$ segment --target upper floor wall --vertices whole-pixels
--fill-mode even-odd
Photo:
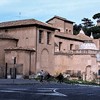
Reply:
[[[20,20],[14,21],[4,22],[0,23],[0,33],[2,34],[4,33],[14,37],[18,39],[19,40],[17,46],[20,47],[27,47],[36,48],[38,35],[38,29],[41,28],[43,32],[45,29],[48,30],[48,37],[50,37],[49,31],[55,31],[56,28],[55,28],[50,25],[34,19],[28,19],[26,20]],[[46,35],[45,33],[44,36]],[[49,43],[49,38],[48,41]]]
[[[67,34],[73,34],[73,22],[61,17],[56,16],[47,21],[48,24],[50,24],[55,27],[59,29],[59,31]]]
[[[55,37],[55,52],[61,52],[65,53],[70,51],[71,50],[78,50],[80,45],[84,42],[79,41],[66,39],[57,37]]]
[[[17,46],[20,47],[35,47],[36,43],[35,40],[36,42],[36,27],[19,27],[17,28],[12,28],[0,29],[0,33],[4,33],[14,37],[18,39],[18,41]]]

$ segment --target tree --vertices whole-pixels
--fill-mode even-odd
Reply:
[[[95,26],[91,28],[91,30],[95,39],[96,39],[100,38],[100,26]]]
[[[93,15],[93,17],[91,18],[96,19],[100,20],[100,13],[96,13],[98,14]]]
[[[80,21],[83,21],[82,25],[83,23],[83,27],[88,28],[92,27],[93,26],[94,26],[92,21],[90,20],[92,19],[84,18]]]
[[[91,27],[95,26],[94,25],[92,21],[90,21],[92,20],[88,18],[84,18],[80,21],[83,21],[82,25],[83,23],[83,27],[82,28],[86,35],[90,36],[92,31],[91,32]]]
[[[80,29],[81,31],[82,25],[81,24],[77,25],[76,23],[73,27],[74,33],[73,31],[74,35],[80,34],[79,33]]]
[[[96,26],[92,27],[92,31],[95,39],[96,37],[96,39],[100,38],[100,26]],[[97,23],[100,22],[100,13],[95,13],[97,14],[94,14],[92,18],[95,19],[97,19]]]

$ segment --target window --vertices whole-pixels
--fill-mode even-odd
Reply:
[[[71,34],[71,30],[69,30],[70,35]]]
[[[73,44],[70,44],[70,50],[74,49],[73,48]]]
[[[59,42],[59,51],[61,51],[62,42]]]
[[[14,57],[14,64],[16,64],[16,57]]]
[[[68,29],[66,29],[66,33],[68,33]]]
[[[47,44],[50,44],[51,40],[51,32],[47,32]]]
[[[16,64],[17,59],[15,58],[17,57],[12,57],[12,63],[15,64]]]
[[[43,31],[41,30],[39,30],[39,43],[43,43]]]
[[[5,28],[5,32],[8,32],[7,28],[6,30]]]

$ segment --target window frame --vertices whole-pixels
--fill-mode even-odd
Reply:
[[[43,43],[43,33],[44,31],[43,30],[39,30],[39,37],[38,41],[39,43]]]
[[[62,42],[59,42],[59,51],[61,51],[62,46]]]
[[[47,32],[47,44],[50,45],[51,44],[51,40],[52,34],[51,32]]]

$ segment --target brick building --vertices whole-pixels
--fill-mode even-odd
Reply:
[[[73,34],[73,22],[66,19],[58,16],[54,16],[54,17],[50,19],[45,23],[38,21],[34,19],[23,20],[4,22],[0,23],[0,63],[1,67],[0,67],[3,71],[5,73],[0,72],[1,73],[0,75],[1,77],[5,75],[6,72],[7,77],[10,78],[12,73],[12,72],[16,71],[16,78],[18,78],[25,75],[30,75],[36,73],[41,70],[43,70],[49,72],[49,73],[54,75],[61,72],[64,73],[69,74],[73,76],[78,76],[78,75],[82,77],[82,79],[91,81],[92,80],[97,76],[100,68],[99,57],[100,43],[99,39],[94,39],[90,37],[86,36],[82,30],[80,32],[77,36]]]

